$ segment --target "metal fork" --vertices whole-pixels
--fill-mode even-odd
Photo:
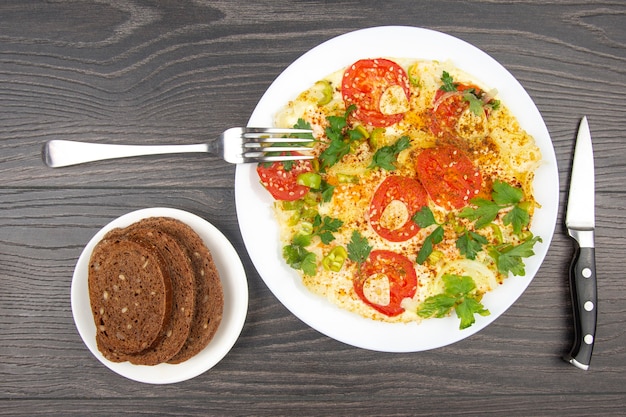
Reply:
[[[55,168],[102,160],[147,155],[183,153],[206,153],[210,155],[222,157],[227,162],[236,164],[311,159],[312,155],[306,153],[297,155],[281,155],[281,153],[296,151],[305,152],[311,149],[304,145],[313,141],[311,130],[301,129],[235,127],[224,131],[217,140],[199,144],[181,145],[127,145],[92,143],[63,140],[51,140],[45,143],[42,152],[42,158],[47,166]]]

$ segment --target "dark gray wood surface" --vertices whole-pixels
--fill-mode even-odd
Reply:
[[[626,5],[623,0],[553,1],[262,1],[154,0],[43,1],[1,0],[0,5],[0,415],[265,415],[293,415],[614,416],[626,414],[626,238],[626,166],[624,162],[626,121]],[[567,269],[574,248],[563,227],[563,202],[560,208],[556,233],[544,264],[524,295],[490,327],[455,345],[421,353],[389,354],[357,349],[328,338],[302,323],[281,305],[263,283],[245,251],[235,215],[233,165],[199,155],[158,157],[102,162],[59,170],[46,169],[39,158],[43,142],[53,138],[123,143],[191,143],[215,136],[227,127],[245,125],[262,93],[289,63],[319,43],[352,30],[379,25],[408,25],[434,29],[459,37],[486,51],[514,74],[535,101],[550,131],[559,164],[561,202],[565,198],[578,120],[584,115],[589,117],[596,159],[597,247],[599,310],[596,345],[590,371],[580,371],[560,359],[571,345],[572,328]],[[198,214],[218,227],[239,251],[248,275],[250,298],[248,317],[240,338],[227,356],[211,370],[187,382],[158,386],[135,383],[109,371],[90,354],[75,329],[70,310],[70,283],[74,265],[84,245],[105,223],[131,210],[168,205]]]

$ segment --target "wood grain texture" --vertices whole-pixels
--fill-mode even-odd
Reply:
[[[626,6],[622,0],[558,1],[508,0],[463,1],[370,1],[281,1],[137,0],[33,1],[4,0],[0,5],[0,415],[297,415],[348,415],[621,416],[626,408],[626,289],[622,264],[626,256],[626,165],[623,160],[626,111]],[[306,326],[277,301],[261,280],[246,253],[235,216],[234,166],[202,155],[172,155],[99,162],[54,171],[43,166],[40,155],[43,141],[54,138],[119,143],[192,143],[211,139],[228,127],[245,124],[266,88],[293,60],[320,43],[351,30],[380,25],[411,25],[439,30],[468,41],[494,57],[518,79],[536,103],[551,134],[559,166],[560,200],[565,201],[578,120],[587,114],[591,126],[596,162],[596,247],[599,303],[598,332],[591,369],[585,373],[560,360],[573,340],[567,271],[574,246],[562,227],[564,208],[561,204],[554,241],[538,274],[520,299],[487,329],[454,345],[427,352],[395,354],[366,351],[337,342]],[[216,225],[240,252],[249,279],[250,305],[244,330],[231,352],[210,371],[184,383],[161,386],[141,384],[121,378],[100,364],[84,346],[73,323],[70,306],[70,281],[76,261],[87,241],[107,222],[134,209],[159,206],[177,207],[194,213]]]

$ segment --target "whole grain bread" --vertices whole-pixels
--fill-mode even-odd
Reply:
[[[135,354],[128,354],[112,349],[108,349],[101,338],[97,338],[98,347],[106,358],[115,362],[127,361],[139,365],[154,365],[168,361],[181,349],[188,338],[194,311],[195,295],[195,282],[191,263],[176,240],[166,233],[150,228],[145,228],[138,224],[136,224],[124,229],[115,229],[109,233],[114,237],[120,239],[127,239],[147,245],[155,252],[162,256],[166,265],[171,279],[173,293],[171,315],[168,325],[162,329],[161,336],[151,348]]]
[[[102,345],[121,353],[131,354],[140,352],[150,347],[159,337],[163,327],[169,322],[171,311],[172,289],[170,276],[160,255],[149,249],[146,245],[131,241],[105,238],[95,246],[89,266],[88,283],[92,311],[97,329],[97,337]]]
[[[194,316],[189,335],[186,342],[178,353],[167,362],[171,363],[179,363],[191,358],[207,346],[217,331],[222,319],[224,303],[223,290],[219,274],[210,252],[199,235],[188,225],[174,218],[162,217],[147,218],[141,222],[142,227],[160,230],[170,235],[178,242],[185,252],[191,263],[195,278],[195,305]]]
[[[224,301],[221,280],[211,254],[201,238],[190,226],[176,219],[167,217],[154,217],[141,220],[127,227],[115,229],[107,233],[92,254],[91,264],[97,271],[93,273],[94,277],[105,283],[100,286],[90,284],[90,293],[96,326],[110,330],[96,332],[97,349],[108,359],[115,362],[129,361],[138,365],[154,365],[165,362],[176,364],[191,358],[207,346],[214,336],[222,320]],[[107,326],[103,325],[102,315],[107,311],[101,306],[105,287],[119,292],[119,287],[111,277],[127,276],[118,270],[123,266],[127,270],[136,267],[148,268],[133,287],[129,287],[127,299],[133,300],[134,316],[148,311],[154,316],[149,324],[144,316],[137,320],[137,327],[142,329],[143,335],[134,335],[132,341],[127,341],[129,336],[116,330],[126,324],[121,321],[131,308],[117,307],[121,318]],[[157,285],[161,280],[164,284],[165,305],[153,305],[147,301],[143,304],[131,298],[143,293],[154,297],[162,288]],[[129,257],[123,257],[112,249],[118,249]],[[146,258],[153,262],[145,263]],[[152,279],[156,284],[149,284]]]

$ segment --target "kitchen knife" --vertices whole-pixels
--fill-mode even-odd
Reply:
[[[563,358],[578,368],[585,370],[589,368],[595,338],[597,315],[597,298],[594,235],[595,224],[594,197],[594,164],[591,137],[587,118],[583,116],[579,127],[575,149],[571,177],[566,216],[566,225],[569,234],[578,244],[570,269],[570,282],[574,323],[574,343],[570,353]]]

